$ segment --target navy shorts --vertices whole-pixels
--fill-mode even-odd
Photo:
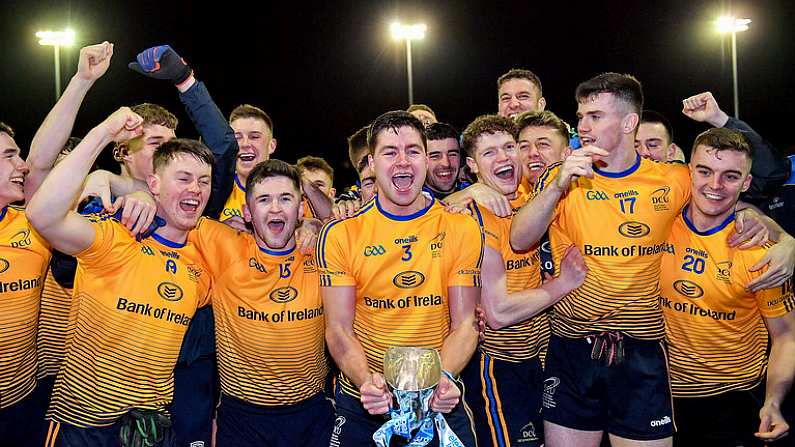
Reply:
[[[386,415],[370,415],[364,408],[359,400],[341,392],[338,385],[336,393],[336,413],[331,438],[330,447],[371,447],[376,445],[372,439],[373,434],[388,420]],[[470,411],[465,402],[465,394],[460,402],[451,413],[443,415],[449,426],[465,446],[476,446],[474,429]],[[389,445],[393,446],[407,445],[407,442],[400,442],[403,438],[395,436]],[[434,428],[434,437],[429,446],[439,445],[438,434]]]
[[[81,428],[67,424],[50,421],[48,431],[45,447],[120,447],[120,439],[121,419],[112,425],[103,427]],[[176,441],[173,430],[167,430],[164,436],[164,441],[156,447],[177,447]]]
[[[46,432],[46,422],[44,418],[49,400],[51,389],[47,390],[40,382],[36,388],[20,401],[7,408],[0,409],[0,447],[41,447],[44,443]]]
[[[479,447],[530,446],[539,446],[543,444],[543,422],[541,414],[541,397],[544,375],[539,359],[535,358],[518,363],[502,361],[478,351],[461,374],[465,389],[466,400],[472,410]]]
[[[547,356],[543,399],[543,420],[572,429],[590,431],[602,431],[631,440],[655,440],[670,437],[674,431],[672,404],[666,354],[663,341],[646,341],[624,336],[624,360],[616,364],[608,365],[605,359],[591,359],[593,345],[585,338],[573,339],[552,335]]]
[[[328,447],[333,425],[334,411],[332,404],[321,392],[297,404],[271,407],[254,405],[233,397],[222,394],[220,405],[218,409],[216,443],[216,447],[245,447],[249,446],[290,447],[298,446],[307,447]]]
[[[183,363],[176,366],[174,372],[174,398],[169,410],[171,414],[172,427],[177,438],[177,446],[182,447],[211,447],[212,425],[215,414],[215,410],[218,399],[218,380],[215,355],[201,357],[188,364]]]

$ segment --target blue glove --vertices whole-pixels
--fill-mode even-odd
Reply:
[[[146,49],[136,56],[136,61],[128,64],[129,68],[139,73],[152,78],[169,80],[175,84],[179,84],[185,81],[192,73],[191,69],[179,55],[168,45],[161,45]]]

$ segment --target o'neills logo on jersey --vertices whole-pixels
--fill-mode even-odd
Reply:
[[[629,238],[640,238],[645,236],[650,233],[650,227],[644,223],[633,221],[627,221],[620,225],[617,231],[622,235]]]
[[[660,188],[659,188],[651,193],[651,200],[653,207],[655,211],[666,211],[670,209],[668,205],[670,192],[670,187],[665,186]]]
[[[168,301],[178,301],[182,299],[184,294],[180,286],[176,284],[169,282],[163,282],[158,285],[157,290],[159,295],[164,299]]]
[[[686,280],[676,280],[673,285],[674,289],[682,295],[692,299],[700,298],[704,293],[703,289],[697,284],[693,282]]]
[[[393,284],[398,287],[406,289],[418,287],[419,285],[423,284],[425,280],[425,276],[421,273],[417,271],[405,271],[397,274],[393,279]]]
[[[298,291],[294,288],[290,286],[285,286],[272,291],[269,296],[271,300],[277,303],[286,303],[291,301],[295,299],[298,295]]]
[[[10,268],[10,262],[7,260],[3,258],[0,258],[0,273],[2,273],[6,271]]]
[[[4,282],[5,281],[0,282],[0,293],[15,292],[22,291],[33,290],[41,286],[41,281],[40,277],[30,279],[19,279],[14,281]]]

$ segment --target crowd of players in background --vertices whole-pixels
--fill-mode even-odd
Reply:
[[[445,372],[429,405],[444,416],[460,444],[436,437],[434,443],[471,446],[754,445],[787,443],[792,411],[785,399],[795,376],[795,309],[791,280],[795,257],[792,164],[744,122],[726,115],[709,91],[682,100],[684,115],[711,127],[695,139],[687,163],[666,117],[644,108],[641,83],[629,75],[604,73],[577,86],[577,127],[571,127],[551,111],[569,106],[546,104],[540,79],[527,69],[512,69],[497,79],[497,113],[477,117],[461,132],[419,103],[352,126],[347,153],[360,181],[337,195],[333,168],[319,156],[304,156],[293,166],[278,160],[274,121],[259,106],[239,105],[226,117],[183,59],[168,45],[146,49],[128,67],[146,76],[173,83],[202,142],[176,137],[177,117],[151,102],[117,110],[80,140],[70,135],[83,99],[110,66],[114,46],[107,42],[81,49],[77,72],[38,130],[24,162],[10,126],[0,123],[0,446],[255,446],[368,446],[395,402],[383,375],[383,354],[391,346],[419,346],[439,349]],[[121,174],[96,168],[95,159],[110,145]]]

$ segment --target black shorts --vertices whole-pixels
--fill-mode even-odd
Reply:
[[[296,404],[272,407],[254,405],[233,397],[222,394],[218,411],[216,441],[216,447],[243,447],[252,446],[289,447],[297,446],[314,447],[328,447],[334,420],[334,410],[332,405],[322,392]]]
[[[461,375],[465,385],[467,402],[472,410],[477,435],[478,447],[489,447],[520,446],[527,447],[543,445],[543,421],[541,415],[541,396],[543,384],[543,370],[539,359],[535,358],[518,363],[502,361],[481,352],[476,352]]]
[[[359,400],[343,393],[337,385],[336,396],[336,413],[330,443],[330,447],[371,447],[376,445],[372,439],[373,434],[388,420],[386,415],[370,415],[364,408]],[[474,430],[470,413],[465,403],[465,395],[462,395],[462,401],[449,413],[443,415],[449,426],[465,446],[476,446]],[[398,441],[404,438],[394,436],[390,446],[406,445],[408,443]],[[432,446],[440,445],[436,429],[434,429],[434,439],[427,445]]]
[[[765,398],[765,387],[763,382],[752,389],[744,391],[731,391],[708,397],[674,398],[674,412],[677,424],[677,432],[674,436],[674,445],[680,447],[699,445],[719,447],[737,447],[762,446],[766,444],[754,436],[760,424],[759,413]],[[792,434],[770,445],[775,446],[792,445]],[[788,419],[787,422],[792,425],[793,421]]]
[[[50,421],[48,431],[45,447],[120,447],[120,441],[121,419],[112,425],[103,427],[98,427],[82,428],[62,423]],[[178,447],[173,431],[169,429],[164,434],[164,441],[157,447]]]
[[[573,429],[589,431],[602,431],[631,440],[657,440],[672,436],[674,428],[667,359],[663,341],[646,341],[623,336],[624,342],[623,361],[609,366],[604,359],[591,359],[593,345],[586,338],[574,339],[552,335],[547,356],[543,401],[543,420]]]

